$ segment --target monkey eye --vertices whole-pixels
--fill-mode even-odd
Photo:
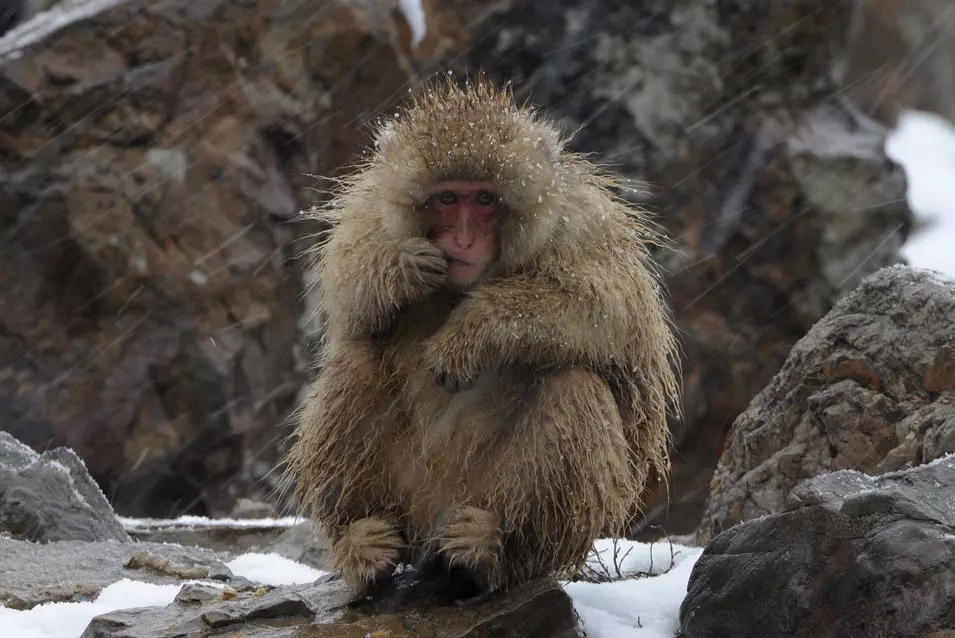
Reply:
[[[441,192],[437,194],[437,198],[438,202],[444,205],[451,205],[457,203],[457,198],[454,192],[449,190]]]
[[[478,192],[475,198],[475,202],[479,205],[488,205],[492,204],[495,200],[495,196],[491,191],[483,190]]]

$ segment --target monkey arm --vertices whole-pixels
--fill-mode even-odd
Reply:
[[[625,362],[635,350],[633,343],[661,332],[652,330],[654,321],[663,319],[658,310],[641,306],[656,298],[652,280],[637,273],[599,271],[595,265],[589,276],[585,269],[562,276],[547,273],[517,276],[490,283],[474,290],[468,300],[456,309],[429,344],[429,360],[441,383],[451,391],[463,390],[495,365],[590,365],[602,367],[615,361]],[[633,286],[644,288],[646,294],[633,295]]]
[[[390,238],[378,227],[366,227],[361,233],[352,237],[342,233],[333,236],[326,246],[322,257],[320,274],[323,302],[330,332],[345,338],[363,338],[385,331],[402,308],[427,296],[443,284],[448,263],[441,250],[422,237]]]

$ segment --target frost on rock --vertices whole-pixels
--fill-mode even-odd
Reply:
[[[412,46],[417,47],[426,35],[427,31],[426,18],[424,9],[421,0],[399,0],[399,6],[412,32]]]
[[[126,0],[63,0],[47,11],[41,12],[0,37],[0,63],[5,58],[18,58],[22,49],[39,41],[60,29],[71,24],[96,14],[108,8],[124,2]]]
[[[911,207],[924,225],[910,236],[902,248],[902,254],[913,266],[937,270],[948,275],[955,275],[955,254],[950,248],[951,238],[955,237],[955,200],[951,196],[951,185],[955,180],[955,125],[939,115],[916,111],[906,111],[899,115],[897,128],[888,135],[885,144],[886,156],[903,167],[908,183],[908,199]]]
[[[39,459],[39,455],[33,449],[17,440],[13,436],[6,432],[0,431],[0,468],[11,470],[17,470],[31,464]]]

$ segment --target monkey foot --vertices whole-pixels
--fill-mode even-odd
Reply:
[[[500,584],[500,558],[502,547],[502,532],[496,515],[485,510],[473,507],[462,507],[457,509],[454,516],[438,540],[439,550],[450,568],[460,567],[467,570],[483,589],[490,590],[496,589]]]
[[[387,521],[379,518],[369,517],[356,520],[341,529],[341,536],[333,546],[336,568],[341,574],[346,583],[359,590],[363,590],[380,578],[392,574],[399,561],[404,544],[403,539],[394,526]]]

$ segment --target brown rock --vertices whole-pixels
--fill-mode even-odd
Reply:
[[[938,113],[955,122],[955,105],[951,98],[955,90],[955,77],[952,73],[950,61],[955,57],[955,13],[949,0],[863,0],[856,3],[850,34],[849,53],[846,66],[846,96],[866,112],[893,127],[898,115],[903,109],[916,109]]]
[[[397,12],[365,13],[361,3],[332,3],[317,10],[313,2],[132,1],[119,3],[37,39],[3,39],[0,54],[0,285],[0,427],[37,449],[64,444],[77,452],[120,512],[127,515],[229,514],[237,497],[269,497],[288,415],[304,377],[298,330],[301,284],[296,237],[315,230],[289,223],[297,211],[314,202],[315,175],[333,175],[341,164],[353,160],[366,135],[367,118],[397,98],[412,66],[393,23]],[[429,45],[438,54],[450,45],[435,32]]]
[[[931,392],[941,392],[955,390],[955,350],[951,345],[946,345],[940,348],[933,361],[926,371],[924,376],[925,388]]]
[[[714,477],[699,537],[704,542],[737,523],[780,511],[796,482],[835,470],[848,469],[877,474],[914,466],[955,451],[955,389],[931,389],[925,377],[941,378],[939,361],[955,339],[955,283],[938,277],[935,273],[898,266],[882,270],[866,279],[862,285],[842,300],[794,348],[782,370],[736,421]]]

